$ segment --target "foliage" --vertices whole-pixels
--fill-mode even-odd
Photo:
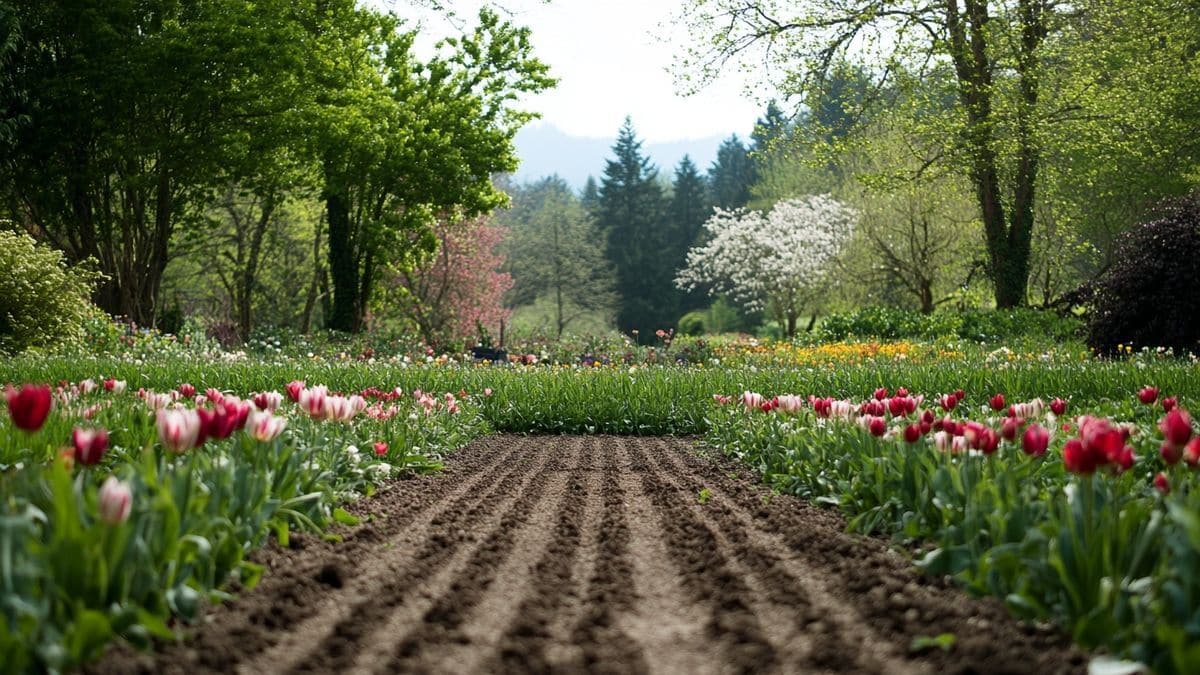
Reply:
[[[47,246],[38,244],[26,235],[0,229],[0,268],[5,272],[0,277],[0,352],[15,353],[31,348],[42,348],[64,344],[76,345],[84,336],[84,326],[98,311],[90,302],[91,289],[101,277],[85,265],[67,266],[62,253]]]
[[[786,328],[788,338],[793,335],[802,309],[816,301],[824,290],[823,283],[830,262],[850,235],[857,214],[827,195],[779,202],[769,213],[718,211],[705,225],[710,241],[688,252],[687,267],[679,273],[676,283],[682,288],[708,287],[715,293],[727,293],[734,300],[752,309],[764,309],[773,313]]]
[[[850,313],[834,315],[824,318],[819,331],[820,339],[835,340],[875,338],[888,340],[954,338],[980,342],[1003,343],[1024,338],[1034,338],[1062,343],[1079,339],[1083,332],[1083,323],[1072,317],[1064,317],[1053,312],[1028,309],[950,312],[946,311],[925,315],[884,307],[870,307]]]
[[[755,162],[751,159],[750,151],[735,134],[722,142],[718,149],[717,158],[708,170],[707,179],[712,198],[713,205],[728,210],[742,208],[749,203],[751,186],[756,182],[756,171]]]
[[[1114,262],[1093,285],[1089,321],[1090,342],[1095,349],[1112,354],[1122,345],[1167,347],[1178,351],[1200,351],[1200,295],[1192,290],[1200,286],[1200,194],[1164,205],[1155,218],[1126,233],[1119,241]]]

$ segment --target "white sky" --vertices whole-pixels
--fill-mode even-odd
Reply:
[[[547,5],[537,0],[500,0],[499,4],[511,12],[513,22],[531,28],[535,55],[549,65],[560,82],[555,89],[526,101],[526,108],[543,114],[542,121],[576,137],[614,137],[626,114],[631,115],[639,137],[654,143],[736,134],[747,136],[766,105],[746,95],[743,82],[729,76],[686,98],[679,96],[668,69],[674,58],[669,42],[686,36],[684,29],[667,25],[684,0],[554,0]],[[427,35],[438,39],[454,32],[454,27],[436,14],[414,10],[406,0],[365,0],[371,4],[391,10],[406,18],[424,17]],[[442,0],[468,21],[476,16],[481,0]]]

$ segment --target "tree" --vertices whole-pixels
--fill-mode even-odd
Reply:
[[[1047,66],[1047,45],[1077,24],[1072,6],[1050,0],[1017,0],[1008,3],[985,0],[869,0],[860,3],[820,0],[795,5],[768,0],[696,2],[687,17],[695,35],[706,34],[705,47],[692,50],[712,75],[724,62],[763,45],[786,62],[782,70],[803,81],[803,89],[811,93],[820,89],[833,66],[855,59],[868,61],[882,72],[907,69],[922,73],[948,62],[952,74],[956,107],[951,131],[957,140],[953,155],[972,182],[983,223],[989,270],[998,307],[1011,307],[1025,303],[1038,179],[1043,156],[1040,141],[1043,124],[1066,109],[1047,109],[1044,85]],[[716,39],[711,38],[712,28],[719,26]]]
[[[672,302],[675,295],[671,286],[672,270],[661,264],[660,254],[665,248],[667,240],[664,224],[666,202],[658,181],[658,172],[641,153],[641,141],[637,140],[631,119],[626,118],[613,147],[615,158],[607,161],[599,192],[597,223],[608,240],[608,254],[615,268],[617,291],[621,300],[616,323],[622,331],[639,331],[640,339],[650,340],[654,330],[672,326],[679,314]]]
[[[8,61],[0,81],[0,119],[9,131],[0,135],[0,185],[9,211],[24,230],[64,251],[72,262],[95,258],[108,279],[97,291],[97,301],[106,310],[149,325],[156,317],[160,283],[171,256],[171,238],[178,229],[196,223],[209,189],[221,183],[247,138],[301,108],[309,90],[302,71],[302,23],[308,8],[283,0],[247,3],[228,0],[188,4],[163,0],[84,0],[70,4],[23,0],[6,3],[0,23],[20,32],[0,37],[0,57]]]
[[[342,41],[350,54],[334,62],[335,80],[350,83],[326,100],[320,126],[324,192],[329,228],[329,264],[333,288],[333,304],[328,326],[351,333],[362,329],[378,270],[387,265],[401,268],[414,265],[434,249],[435,242],[428,229],[436,214],[453,212],[466,219],[501,206],[507,198],[491,184],[491,174],[517,168],[513,139],[520,126],[536,116],[511,108],[519,94],[538,92],[552,85],[546,66],[532,57],[528,29],[516,28],[488,9],[480,10],[478,27],[470,34],[444,42],[449,51],[422,65],[411,53],[415,32],[396,33],[393,20],[384,21],[355,7],[353,0],[342,0],[339,12],[350,25]],[[362,35],[377,36],[366,61],[359,56],[357,47]],[[355,25],[366,20],[366,31]]]
[[[613,290],[613,271],[605,256],[605,240],[566,181],[556,175],[515,190],[513,208],[500,216],[510,227],[509,260],[514,279],[513,302],[519,305],[533,305],[540,301],[548,304],[556,336],[561,337],[571,324],[587,314],[608,315],[616,304],[616,296]]]
[[[394,283],[401,291],[393,303],[387,303],[390,309],[399,308],[403,316],[413,323],[427,345],[443,346],[454,340],[467,339],[475,335],[479,326],[491,332],[497,331],[510,313],[503,305],[503,297],[512,287],[512,275],[502,271],[506,257],[499,250],[507,230],[491,222],[490,217],[482,216],[464,221],[441,220],[433,230],[439,244],[436,254],[415,267],[401,267],[394,270]]]
[[[668,265],[675,271],[686,265],[686,256],[689,249],[698,243],[705,223],[712,211],[708,197],[705,183],[696,166],[686,154],[675,170],[672,194],[668,208],[668,221],[671,236],[668,248],[664,250],[661,264]],[[685,313],[705,306],[704,294],[692,292],[680,298],[680,310]]]
[[[708,172],[708,182],[714,206],[726,209],[734,209],[744,207],[750,199],[750,189],[756,178],[755,168],[748,149],[735,134],[719,145],[717,157]]]
[[[798,319],[806,308],[810,308],[826,290],[823,285],[831,263],[851,234],[856,216],[852,210],[828,196],[812,196],[807,198],[781,201],[769,212],[719,210],[704,224],[710,239],[707,243],[688,252],[687,267],[676,276],[676,284],[687,291],[706,286],[713,295],[723,293],[750,309],[767,311],[777,319],[789,338],[794,336]]]

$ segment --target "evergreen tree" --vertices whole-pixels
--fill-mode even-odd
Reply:
[[[763,117],[757,119],[755,128],[751,135],[751,152],[757,155],[770,154],[776,150],[778,141],[786,138],[790,130],[791,125],[786,115],[775,100],[771,100],[768,105]],[[759,160],[755,156],[755,164],[759,165]]]
[[[580,203],[589,217],[595,218],[599,202],[599,187],[594,176],[589,175],[582,192],[580,196]]]
[[[669,209],[670,240],[669,248],[665,251],[675,271],[685,266],[687,249],[702,243],[697,240],[711,211],[704,180],[691,158],[685,155],[675,170],[673,188]],[[704,293],[692,292],[684,294],[679,300],[681,310],[685,312],[708,306]]]
[[[724,209],[732,209],[744,207],[750,199],[750,189],[755,181],[755,170],[748,149],[735,133],[719,146],[717,158],[709,170],[708,177],[713,204]]]
[[[675,270],[664,262],[662,254],[667,245],[665,221],[665,198],[657,179],[658,171],[642,153],[631,120],[627,117],[613,147],[614,159],[608,160],[599,190],[597,222],[609,241],[608,253],[616,272],[616,288],[620,301],[617,319],[618,328],[627,332],[638,330],[641,341],[650,342],[656,329],[672,327],[679,314],[672,282]]]

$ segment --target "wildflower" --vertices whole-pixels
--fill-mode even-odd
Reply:
[[[248,415],[246,426],[247,431],[252,437],[261,442],[269,442],[277,438],[287,425],[287,420],[266,411],[251,411]]]
[[[102,485],[98,494],[98,511],[102,520],[112,526],[126,521],[130,515],[132,503],[132,494],[128,484],[119,480],[114,476],[110,476]]]
[[[49,385],[23,385],[18,391],[9,386],[6,391],[6,396],[9,414],[14,426],[28,432],[38,431],[44,424],[48,416],[51,406],[51,391]]]
[[[1022,449],[1025,454],[1032,456],[1043,456],[1047,450],[1049,439],[1049,432],[1044,428],[1036,424],[1032,424],[1026,429],[1022,437]]]
[[[172,409],[159,409],[156,414],[156,424],[160,440],[166,449],[176,454],[181,454],[194,447],[198,447],[204,442],[203,429],[204,425],[198,412],[194,410]]]
[[[75,427],[72,433],[72,443],[75,461],[82,465],[89,466],[97,464],[102,458],[108,447],[108,432],[104,429],[86,429]]]

